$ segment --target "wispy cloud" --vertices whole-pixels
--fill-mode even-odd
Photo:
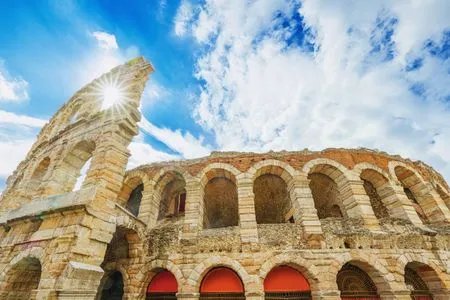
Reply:
[[[168,161],[182,158],[178,155],[175,155],[160,151],[157,150],[147,143],[144,142],[144,138],[142,134],[140,134],[134,138],[129,147],[131,155],[128,164],[127,168],[130,169],[138,166],[144,164],[161,161]]]
[[[144,117],[143,117],[139,124],[141,129],[146,133],[152,136],[158,140],[163,143],[172,150],[180,154],[181,158],[195,158],[207,155],[210,153],[210,149],[206,146],[203,145],[204,141],[202,137],[198,138],[194,137],[191,133],[187,132],[183,134],[180,130],[173,131],[169,129],[165,128],[160,128],[151,123]]]
[[[189,24],[191,21],[194,15],[193,6],[189,1],[183,0],[180,5],[177,11],[174,22],[174,31],[177,36],[182,36],[186,34]]]
[[[22,125],[39,128],[44,126],[47,121],[43,119],[31,117],[30,116],[17,114],[10,112],[2,110],[0,110],[0,124],[9,124]]]
[[[19,76],[12,76],[6,68],[3,60],[0,60],[0,101],[16,102],[30,99],[29,98],[28,91],[28,82]]]
[[[98,41],[98,44],[100,48],[107,49],[107,50],[112,49],[118,49],[119,47],[117,43],[115,35],[110,34],[105,32],[97,31],[93,32],[92,33],[93,37]]]
[[[12,173],[20,161],[23,160],[26,155],[35,141],[36,135],[40,129],[47,121],[43,119],[36,118],[25,115],[21,115],[5,111],[0,109],[0,155],[3,159],[0,165],[0,179],[4,179]]]

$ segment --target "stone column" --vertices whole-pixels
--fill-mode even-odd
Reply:
[[[380,292],[379,294],[381,299],[384,300],[411,300],[411,291],[409,290],[396,290],[394,291],[390,291]]]
[[[300,175],[294,178],[290,183],[288,187],[293,206],[295,211],[294,218],[296,222],[302,225],[305,236],[308,240],[320,242],[323,238],[323,234],[320,221],[315,206],[313,196],[309,184],[310,181],[306,175]]]
[[[345,209],[349,218],[362,218],[366,228],[372,231],[379,231],[380,229],[379,223],[374,213],[369,199],[364,188],[362,180],[346,180],[343,182],[337,183],[340,191],[340,196],[344,205]]]
[[[252,178],[240,177],[238,175],[237,182],[238,201],[239,211],[240,231],[241,239],[242,243],[258,243],[258,232],[256,218],[254,199],[253,187],[253,183]]]
[[[204,205],[203,200],[204,191],[201,183],[193,178],[186,181],[186,205],[182,238],[186,240],[196,238],[198,233],[203,227],[203,209]]]
[[[99,284],[104,272],[99,266],[92,265],[74,261],[70,261],[56,283],[56,289],[57,299],[72,300],[72,299],[95,300]]]

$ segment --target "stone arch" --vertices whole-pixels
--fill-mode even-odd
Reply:
[[[44,263],[45,252],[43,248],[38,247],[34,247],[16,255],[11,261],[3,270],[0,275],[0,297],[3,299],[16,299],[20,296],[24,299],[31,297],[32,291],[38,289],[41,280],[43,276],[45,266]]]
[[[153,178],[154,203],[156,211],[156,220],[160,220],[169,217],[183,215],[185,210],[186,202],[186,182],[188,175],[184,169],[177,167],[164,167]]]
[[[382,218],[386,220],[390,217],[407,219],[405,210],[401,201],[395,196],[396,192],[390,179],[390,175],[377,166],[367,163],[361,163],[356,165],[353,169],[363,182],[364,189],[369,197],[375,215],[378,219]]]
[[[45,156],[44,158],[40,159],[38,164],[34,168],[29,180],[28,187],[29,192],[33,192],[37,190],[41,184],[46,175],[47,175],[50,168],[51,160],[50,156]]]
[[[57,183],[57,193],[61,193],[70,192],[75,188],[76,183],[83,174],[81,172],[83,168],[94,155],[94,152],[96,148],[96,143],[92,140],[87,139],[87,140],[80,141],[75,144],[71,147],[67,149],[62,162],[55,170],[53,173],[52,179]],[[90,172],[87,170],[87,174]]]
[[[106,284],[111,280],[111,276],[116,272],[120,273],[123,286],[122,289],[122,296],[128,294],[129,290],[129,286],[130,278],[124,267],[122,265],[116,264],[110,263],[112,264],[109,264],[103,268],[105,271],[98,287],[97,294],[95,300],[101,300],[106,298],[102,298],[104,290],[105,284]]]
[[[448,298],[450,291],[450,275],[447,274],[445,267],[432,260],[428,259],[427,255],[422,255],[418,253],[408,253],[400,256],[397,260],[396,272],[401,275],[405,285],[407,284],[404,282],[405,278],[406,268],[409,267],[416,271],[419,271],[418,274],[425,283],[433,296],[444,295]],[[405,288],[407,289],[406,285]]]
[[[136,298],[143,299],[145,298],[147,288],[149,284],[155,275],[161,270],[165,269],[172,273],[175,277],[177,281],[179,288],[179,292],[183,292],[186,287],[184,276],[180,268],[170,260],[154,260],[149,263],[144,265],[144,268],[141,268],[135,277],[138,284],[139,285],[135,287],[137,292]]]
[[[125,207],[136,217],[141,216],[142,212],[141,207],[144,205],[145,201],[149,196],[149,192],[148,190],[150,187],[148,176],[143,172],[138,170],[132,170],[134,171],[128,172],[123,182],[121,190],[118,196],[118,203]]]
[[[285,162],[279,160],[273,159],[268,159],[259,162],[253,165],[246,173],[251,177],[253,182],[257,177],[262,175],[269,174],[277,175],[283,179],[287,185],[291,184],[293,178],[298,175],[298,171],[295,170],[292,166]]]
[[[340,258],[338,264],[334,264],[337,279],[339,272],[346,266],[351,265],[355,266],[361,270],[366,273],[375,286],[378,294],[380,296],[391,293],[393,291],[400,289],[397,283],[396,283],[394,275],[389,272],[387,268],[387,263],[373,255],[356,254],[352,253],[352,254],[347,255]]]
[[[404,189],[406,196],[410,199],[413,206],[415,207],[416,211],[423,221],[442,222],[447,222],[450,218],[450,212],[438,195],[431,186],[431,183],[426,183],[422,176],[414,169],[404,163],[397,161],[391,161],[389,164],[389,169],[393,176]]]
[[[277,223],[294,222],[294,210],[296,197],[294,179],[298,173],[288,164],[274,159],[270,159],[259,162],[249,169],[246,175],[248,178],[252,178],[254,201],[256,220],[258,224]],[[296,214],[295,219],[299,218]]]
[[[203,187],[212,179],[218,177],[223,177],[227,178],[236,184],[237,178],[241,173],[237,168],[230,164],[224,163],[211,163],[202,169],[197,176],[199,179]]]
[[[302,173],[309,174],[315,171],[316,172],[320,171],[326,174],[331,178],[336,180],[341,179],[342,181],[349,180],[356,180],[358,179],[356,174],[352,172],[343,165],[336,161],[331,159],[325,158],[319,158],[308,161],[302,168]]]
[[[255,292],[255,287],[261,288],[262,286],[258,279],[254,276],[250,276],[242,265],[238,262],[228,257],[222,256],[213,256],[208,258],[196,266],[191,272],[186,282],[189,292],[199,292],[202,281],[204,277],[209,271],[215,267],[226,267],[236,272],[242,281],[246,293]]]
[[[203,193],[203,198],[201,203],[199,224],[203,224],[204,229],[234,226],[239,225],[239,208],[237,188],[237,177],[240,173],[236,168],[231,165],[220,163],[212,163],[204,168],[200,173],[198,177],[200,181]]]
[[[272,257],[265,262],[261,267],[258,275],[261,286],[269,272],[274,268],[278,266],[285,265],[289,266],[299,271],[308,281],[310,285],[312,292],[319,291],[321,290],[321,283],[319,280],[320,273],[317,267],[310,261],[303,258],[297,254],[296,255],[288,254],[279,254],[279,255]]]
[[[303,168],[303,172],[308,175],[309,185],[313,196],[315,207],[318,213],[319,219],[322,219],[330,217],[340,217],[347,216],[348,212],[347,207],[353,207],[351,199],[352,193],[345,193],[345,189],[349,187],[350,182],[350,178],[353,178],[350,171],[334,160],[318,158],[308,162]]]

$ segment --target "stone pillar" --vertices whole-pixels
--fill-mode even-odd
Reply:
[[[245,295],[246,300],[264,300],[264,292],[259,293],[257,292],[246,292]]]
[[[312,291],[312,299],[315,300],[339,300],[341,299],[339,290],[320,290],[318,291]]]
[[[198,300],[200,296],[200,294],[198,293],[177,293],[176,295],[177,299],[186,300]]]
[[[381,300],[411,300],[411,291],[409,290],[397,290],[393,291],[387,291],[381,292],[379,293]]]
[[[294,178],[290,183],[288,187],[293,206],[295,211],[294,218],[296,222],[302,225],[305,236],[308,240],[323,240],[323,234],[320,221],[315,206],[313,196],[309,184],[310,181],[306,175],[300,175]]]
[[[201,231],[203,227],[203,210],[204,206],[203,199],[204,192],[202,184],[198,181],[193,178],[186,181],[186,205],[182,238],[186,240],[196,238],[199,231]]]
[[[72,261],[70,261],[56,283],[56,289],[57,299],[72,300],[72,299],[95,300],[100,281],[103,275],[104,271],[98,266]]]
[[[237,182],[238,202],[239,210],[239,214],[240,234],[242,243],[258,243],[258,232],[256,218],[254,199],[253,187],[253,183],[252,178],[240,177],[238,175]]]
[[[424,204],[420,203],[425,213],[428,217],[430,221],[441,222],[450,222],[450,212],[448,208],[431,183],[427,182],[428,183],[423,183],[424,188],[420,189],[419,194],[421,194],[419,197],[424,199]]]
[[[450,299],[450,291],[446,289],[442,289],[438,290],[431,290],[432,295],[434,300],[446,300]]]
[[[389,211],[390,217],[403,219],[408,220],[413,224],[417,226],[423,226],[423,224],[416,212],[410,201],[405,194],[402,186],[397,185],[393,186],[389,183],[385,183],[384,185],[380,187],[377,191],[380,197],[383,201]]]
[[[369,199],[364,188],[362,180],[346,180],[342,183],[337,182],[340,191],[340,195],[343,204],[347,213],[348,217],[353,218],[362,218],[366,228],[372,231],[379,231],[380,229],[379,223],[374,213]]]

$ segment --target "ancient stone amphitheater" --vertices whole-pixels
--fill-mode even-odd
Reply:
[[[62,107],[42,130],[26,158],[9,178],[0,202],[0,299],[254,299],[450,299],[450,225],[450,187],[437,172],[425,164],[366,149],[329,149],[318,152],[311,151],[255,153],[217,152],[200,159],[151,164],[126,171],[131,140],[138,132],[140,98],[152,67],[140,57],[112,70],[80,90]],[[120,101],[105,108],[104,89],[114,83],[122,89]],[[85,165],[89,166],[86,175],[80,175]]]

